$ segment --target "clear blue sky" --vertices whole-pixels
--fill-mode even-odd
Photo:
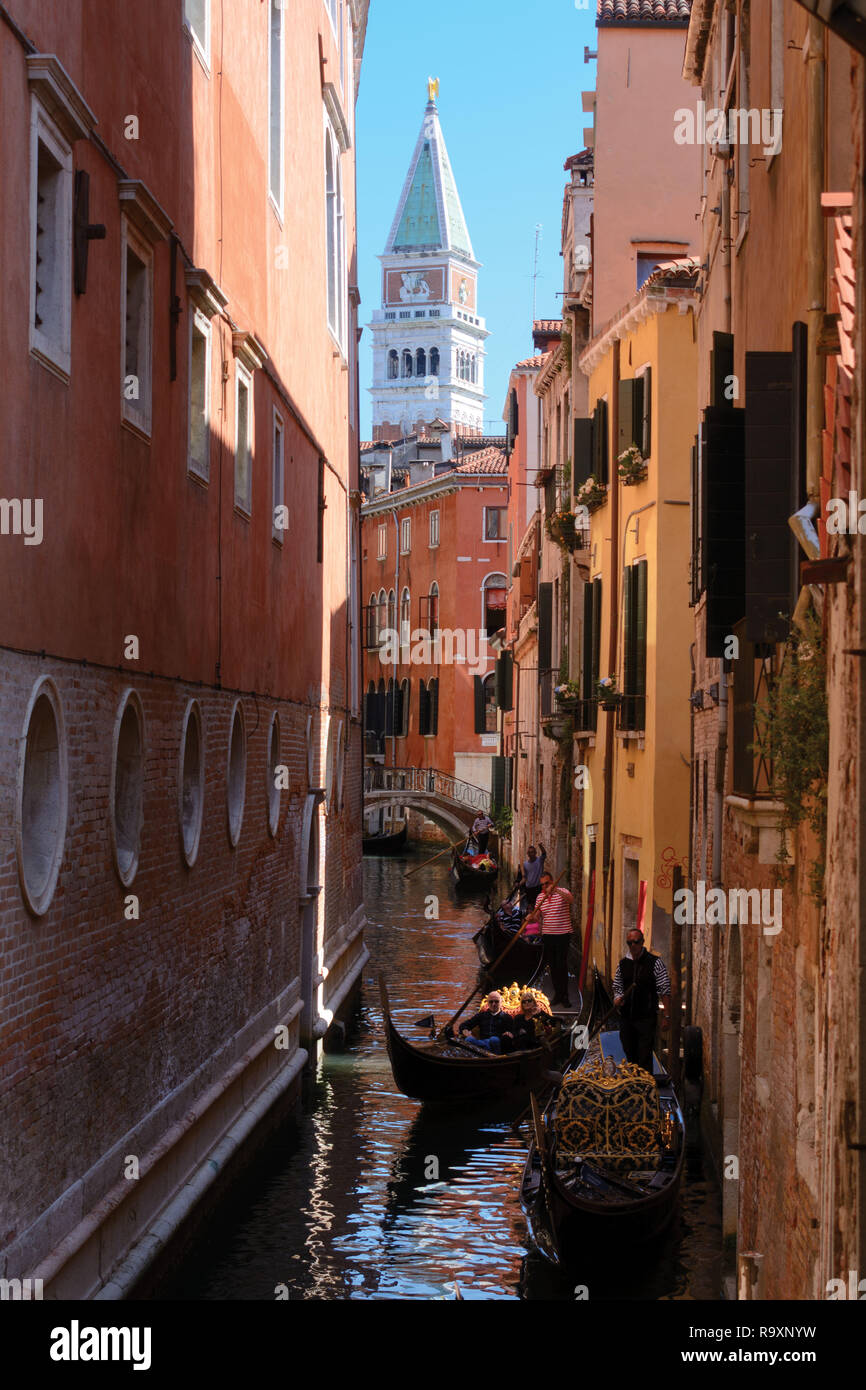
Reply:
[[[584,45],[596,51],[595,0],[580,9],[570,0],[440,0],[433,6],[410,0],[371,0],[357,114],[359,280],[362,324],[380,303],[380,261],[425,110],[427,76],[440,78],[439,115],[476,256],[480,260],[479,307],[491,336],[487,339],[485,420],[500,421],[511,365],[531,353],[532,267],[536,223],[543,225],[537,298],[537,317],[561,317],[562,262],[559,252],[565,158],[583,148],[583,128],[592,121],[582,110],[581,91],[594,89],[596,64],[583,62]],[[366,330],[360,343],[361,438],[371,439],[371,336]]]

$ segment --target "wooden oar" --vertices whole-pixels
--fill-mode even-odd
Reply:
[[[488,969],[482,971],[482,977],[489,979],[494,978],[494,973],[521,936],[531,921],[536,920],[531,913],[526,919],[500,956]],[[444,1027],[439,1036],[445,1036],[447,1029],[452,1028],[455,1022],[465,1010],[482,986],[478,982],[471,993]],[[538,903],[549,896],[568,870],[564,869],[558,877],[538,900],[534,912],[538,911]]]
[[[404,874],[404,878],[411,876],[439,858],[456,848],[459,844],[468,842],[468,836],[457,840],[444,849],[421,864],[411,869]]]

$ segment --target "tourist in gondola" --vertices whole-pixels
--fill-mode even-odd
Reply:
[[[553,886],[553,878],[549,872],[542,872],[540,881],[541,893],[528,918],[528,922],[540,921],[544,955],[549,968],[554,990],[553,1006],[569,1007],[568,972],[567,956],[572,934],[571,910],[574,897],[568,889]]]
[[[498,991],[492,991],[487,997],[487,1005],[471,1017],[460,1024],[458,1031],[461,1038],[477,1027],[479,1031],[480,1037],[465,1037],[466,1041],[479,1048],[499,1054],[502,1047],[502,1040],[512,1041],[514,1020],[501,1008],[501,996]]]
[[[526,909],[534,908],[541,889],[541,876],[543,872],[547,853],[544,846],[540,845],[540,854],[534,845],[529,845],[527,853],[527,857],[518,873],[515,887],[520,886],[522,890],[521,895]]]
[[[628,930],[626,941],[629,954],[620,960],[613,982],[614,1004],[621,1012],[620,1037],[627,1060],[653,1074],[653,1052],[659,1004],[663,1010],[662,1027],[666,1029],[670,1004],[670,983],[667,970],[660,956],[645,949],[643,932],[638,928]]]
[[[550,1037],[556,1025],[554,1020],[542,1010],[538,1002],[531,992],[522,993],[520,1002],[521,1012],[515,1018],[510,1020],[513,1040],[510,1044],[504,1043],[503,1050],[511,1052],[536,1048]]]
[[[483,854],[487,852],[490,831],[494,829],[494,823],[487,814],[482,812],[475,819],[472,826],[471,834],[477,845],[477,853]]]

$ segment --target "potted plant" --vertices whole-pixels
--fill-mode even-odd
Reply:
[[[575,499],[578,505],[586,507],[590,513],[595,511],[606,501],[607,493],[607,487],[598,481],[595,475],[590,475],[577,492]]]
[[[639,449],[636,445],[632,444],[618,456],[618,474],[624,486],[634,485],[643,480],[647,477],[648,466]]]
[[[616,710],[622,698],[621,693],[617,691],[615,675],[609,675],[597,680],[597,695],[602,708],[606,710]]]
[[[579,700],[579,682],[571,680],[565,680],[554,688],[554,694],[560,709],[567,710],[576,708]]]
[[[566,551],[571,552],[575,549],[577,542],[574,513],[566,508],[552,513],[546,518],[545,527],[548,535]]]

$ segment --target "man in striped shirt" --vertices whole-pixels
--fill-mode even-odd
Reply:
[[[662,1027],[667,1028],[670,999],[670,982],[666,968],[660,957],[645,949],[643,932],[638,928],[631,928],[626,937],[629,954],[621,959],[613,982],[614,1004],[621,1011],[620,1037],[627,1060],[634,1063],[653,1074],[653,1049],[659,1003],[663,1011]]]
[[[554,989],[553,1005],[569,1006],[567,955],[572,933],[571,910],[573,896],[568,889],[553,886],[553,879],[551,873],[545,872],[540,876],[541,893],[527,922],[540,921],[544,957],[549,966]]]

